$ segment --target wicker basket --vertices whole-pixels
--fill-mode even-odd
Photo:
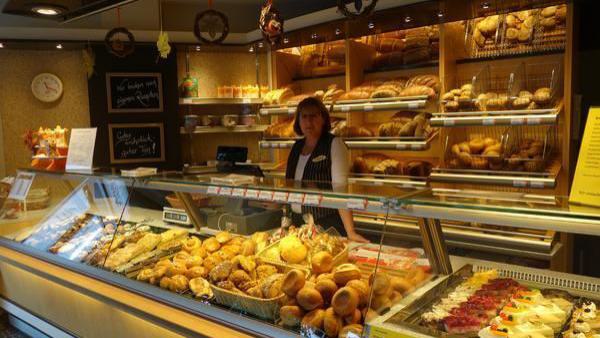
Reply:
[[[277,241],[268,246],[258,253],[257,257],[260,261],[264,263],[273,265],[286,271],[293,268],[298,269],[307,270],[312,273],[312,266],[308,262],[305,264],[293,264],[285,262],[281,260],[274,260],[269,258],[265,255],[267,251],[274,247],[279,245],[280,241]],[[345,245],[344,249],[336,255],[333,259],[333,267],[337,266],[347,262],[348,260],[348,254],[349,250],[347,245]]]
[[[273,321],[279,317],[280,300],[285,296],[282,294],[276,298],[264,299],[254,297],[244,294],[238,293],[223,289],[211,284],[211,288],[213,292],[215,301],[220,304],[245,313],[251,314],[260,318]]]

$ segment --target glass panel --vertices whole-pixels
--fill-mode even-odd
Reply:
[[[103,247],[112,241],[116,230],[128,226],[119,222],[123,209],[129,198],[129,190],[133,184],[133,180],[123,179],[105,179],[89,177],[77,186],[71,186],[71,190],[60,204],[32,229],[29,235],[23,237],[22,244],[44,251],[50,252],[69,260],[78,261],[83,261],[94,264],[103,263],[107,252]],[[54,179],[50,176],[46,176],[50,180]],[[53,180],[60,183],[60,180]]]

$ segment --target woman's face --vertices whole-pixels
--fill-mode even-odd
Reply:
[[[299,113],[300,119],[300,127],[305,137],[310,138],[320,138],[323,128],[325,122],[318,108],[313,106],[307,106]]]

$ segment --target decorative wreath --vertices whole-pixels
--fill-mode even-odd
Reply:
[[[377,4],[377,0],[369,0],[365,1],[361,0],[351,0],[353,1],[345,0],[337,0],[337,6],[339,11],[345,16],[351,19],[354,19],[369,16],[374,10]],[[364,2],[371,2],[365,6]],[[353,9],[349,8],[353,7]]]
[[[127,29],[123,27],[118,27],[111,30],[106,34],[105,39],[105,44],[108,51],[118,57],[124,58],[133,53],[135,49],[135,39],[132,33]],[[120,38],[121,35],[125,35],[128,40],[122,41]]]
[[[206,44],[219,44],[223,42],[229,33],[229,24],[227,16],[220,12],[212,9],[210,9],[197,14],[194,25],[194,34],[200,41]],[[202,32],[208,32],[208,38],[203,36]]]
[[[272,0],[267,0],[263,6],[262,5],[259,21],[259,27],[261,31],[263,36],[269,43],[274,44],[278,43],[283,35],[283,31],[284,21],[279,11],[272,7]]]

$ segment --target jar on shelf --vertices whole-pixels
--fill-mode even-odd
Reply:
[[[198,97],[198,80],[195,78],[191,77],[189,73],[188,73],[181,83],[180,88],[181,96],[184,98],[191,98]]]

